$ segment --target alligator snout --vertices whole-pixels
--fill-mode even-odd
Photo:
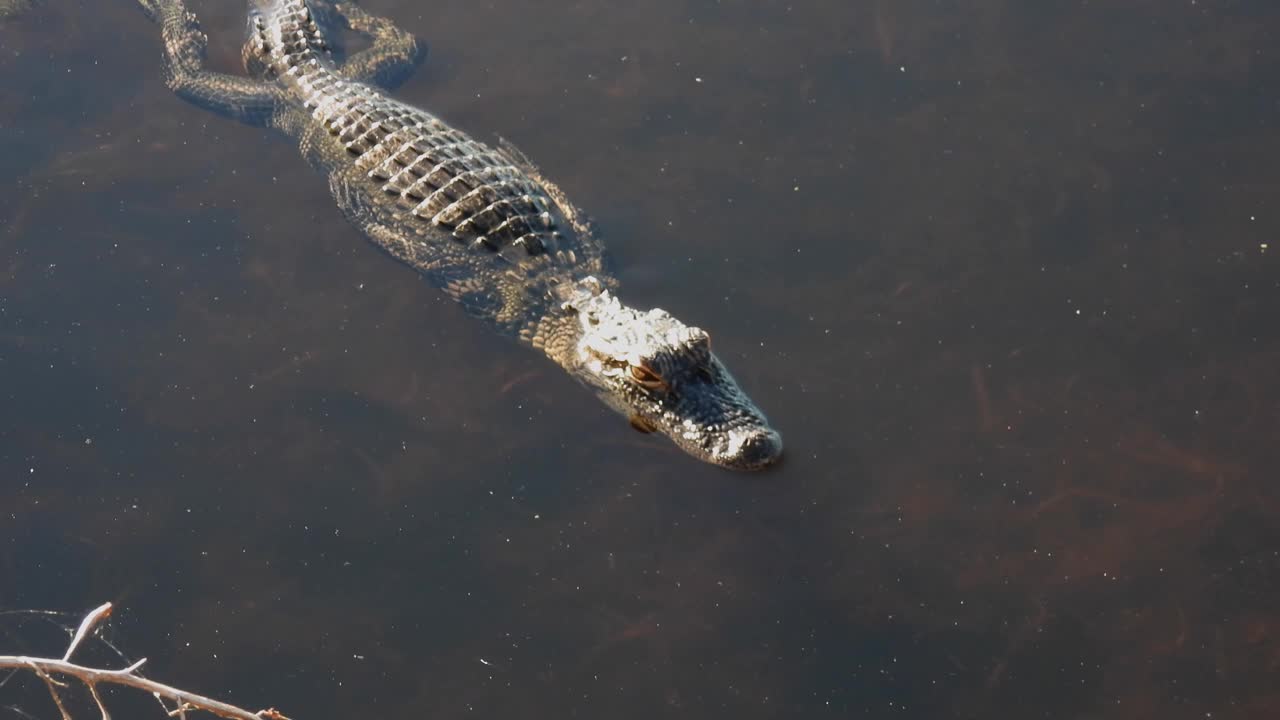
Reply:
[[[712,461],[722,466],[734,469],[749,470],[760,469],[778,462],[782,457],[783,445],[780,434],[771,429],[765,428],[748,431],[731,433],[730,439],[725,448],[712,456]]]

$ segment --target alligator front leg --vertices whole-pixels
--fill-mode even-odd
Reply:
[[[326,13],[340,19],[347,28],[370,38],[372,46],[353,55],[342,64],[338,71],[346,78],[355,81],[375,84],[387,89],[391,89],[403,83],[426,55],[426,47],[417,42],[413,35],[400,29],[387,19],[372,15],[350,2],[329,2],[325,0],[320,4]]]
[[[166,83],[177,95],[202,107],[252,125],[265,126],[270,122],[277,104],[276,89],[270,85],[246,78],[211,72],[203,69],[207,38],[200,28],[196,16],[187,10],[181,0],[138,0],[144,12],[152,20],[161,25],[164,48]]]

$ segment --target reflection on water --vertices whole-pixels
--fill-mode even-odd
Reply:
[[[479,326],[344,225],[320,181],[283,140],[189,108],[162,87],[155,30],[125,3],[61,4],[0,24],[0,351],[1,603],[79,609],[111,599],[129,611],[127,646],[150,655],[154,674],[302,717],[342,716],[727,717],[1270,717],[1280,705],[1280,498],[1270,478],[1280,405],[1275,198],[1279,6],[1255,1],[1223,5],[880,2],[798,4],[431,3],[367,2],[432,43],[432,59],[400,93],[483,137],[499,132],[517,143],[602,224],[629,300],[660,305],[715,331],[717,348],[789,440],[788,461],[760,478],[723,473],[631,431],[545,361]],[[198,3],[218,69],[236,66],[243,21],[238,4]]]

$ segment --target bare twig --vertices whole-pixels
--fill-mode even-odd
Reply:
[[[3,706],[3,709],[13,713],[27,720],[40,720],[37,718],[21,708],[15,705]]]
[[[100,621],[110,616],[112,609],[112,604],[108,602],[91,611],[83,620],[77,630],[62,660],[68,661],[73,653],[82,641]]]
[[[87,687],[101,714],[102,720],[112,720],[98,691],[98,684],[122,685],[145,691],[155,696],[169,716],[185,720],[187,711],[201,710],[231,720],[289,720],[282,714],[273,708],[252,712],[218,700],[192,693],[139,676],[135,673],[147,660],[142,659],[122,669],[112,670],[89,667],[70,662],[69,658],[77,647],[99,622],[110,615],[112,605],[108,603],[92,611],[84,618],[62,659],[11,655],[0,655],[0,669],[25,670],[33,672],[45,683],[64,720],[73,720],[56,688],[67,686],[52,676],[57,675],[70,677],[80,681]],[[169,711],[166,700],[174,704],[176,708]]]
[[[98,692],[96,684],[89,684],[88,687],[91,694],[101,713],[102,720],[111,720],[111,717],[102,700]]]
[[[44,681],[52,698],[60,712],[63,720],[72,720],[72,719],[63,702],[56,686],[60,684],[53,680],[47,672],[38,666],[32,663],[24,663],[34,670],[39,677]]]

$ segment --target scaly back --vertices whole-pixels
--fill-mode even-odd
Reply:
[[[313,162],[330,175],[331,187],[350,219],[392,254],[417,267],[475,313],[517,330],[525,328],[528,319],[545,310],[548,288],[581,275],[601,274],[600,248],[577,213],[522,155],[509,149],[497,149],[477,141],[428,112],[389,97],[379,88],[344,77],[334,64],[315,14],[304,0],[279,0],[255,3],[250,20],[250,41],[246,47],[247,65],[282,87],[290,101],[307,115],[308,122],[298,124],[301,144]],[[316,126],[326,131],[324,137],[310,135]]]

